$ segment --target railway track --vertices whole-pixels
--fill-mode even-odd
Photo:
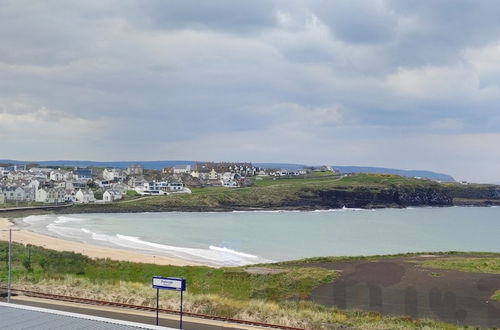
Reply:
[[[156,308],[147,306],[129,304],[91,299],[68,296],[45,293],[27,290],[17,289],[12,288],[12,292],[18,292],[30,297],[49,299],[53,300],[95,305],[125,308],[130,309],[146,311],[156,312]],[[293,330],[304,330],[306,329],[287,326],[266,323],[242,320],[216,316],[204,314],[188,312],[183,312],[183,315],[200,319],[213,320],[231,323],[270,328],[274,329]],[[160,308],[159,311],[166,314],[179,315],[180,311]]]

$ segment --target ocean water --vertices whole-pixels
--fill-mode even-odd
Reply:
[[[500,252],[500,207],[449,207],[445,208],[420,208],[367,210],[351,209],[300,212],[286,211],[228,212],[189,212],[105,214],[46,215],[30,216],[16,220],[19,226],[32,231],[70,240],[143,252],[153,255],[165,255],[212,265],[239,265],[322,256],[367,255],[410,252],[463,251],[479,251]]]

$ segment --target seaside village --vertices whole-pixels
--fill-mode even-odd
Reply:
[[[253,181],[253,177],[272,176],[284,176],[303,175],[316,169],[285,170],[281,169],[266,169],[253,166],[252,163],[197,163],[189,165],[177,165],[159,170],[148,170],[138,164],[123,168],[75,167],[41,167],[36,164],[24,165],[8,165],[0,166],[0,204],[10,203],[28,205],[74,203],[109,203],[132,197],[152,195],[189,194],[192,187],[220,186],[228,188],[233,188],[250,185]],[[334,171],[329,167],[325,166],[315,170]]]

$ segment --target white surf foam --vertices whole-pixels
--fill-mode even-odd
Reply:
[[[21,221],[28,224],[33,225],[41,221],[48,220],[50,220],[51,216],[52,215],[31,215],[21,219]]]
[[[181,247],[166,245],[142,240],[138,237],[129,236],[117,234],[116,237],[125,241],[125,243],[113,240],[114,243],[120,245],[130,247],[130,243],[141,249],[145,249],[156,252],[164,252],[168,254],[172,254],[176,256],[201,261],[208,261],[213,264],[222,265],[245,265],[260,262],[269,262],[271,261],[246,253],[237,251],[223,247],[211,246],[207,249]]]
[[[59,224],[70,222],[86,221],[85,220],[85,219],[78,218],[74,217],[60,216],[59,215],[55,221],[54,219],[54,223]]]
[[[338,212],[358,211],[375,211],[375,209],[371,209],[353,208],[348,208],[344,206],[345,207],[334,209],[320,209],[312,211],[305,211],[308,212],[319,213]]]
[[[214,246],[211,245],[208,249],[213,250],[225,253],[232,254],[246,258],[252,259],[256,259],[259,257],[257,256],[241,252],[224,247],[220,247]]]
[[[51,223],[46,226],[46,229],[50,232],[54,233],[58,236],[62,238],[68,238],[75,239],[79,241],[80,241],[84,240],[81,234],[81,230],[74,228],[59,226],[57,224]]]

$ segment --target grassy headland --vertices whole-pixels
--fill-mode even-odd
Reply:
[[[132,212],[155,211],[190,211],[252,209],[301,209],[305,210],[349,207],[356,208],[402,207],[409,206],[452,206],[456,200],[463,204],[500,204],[500,186],[488,185],[464,185],[453,183],[442,184],[428,180],[403,177],[395,175],[373,174],[357,174],[345,177],[331,174],[316,173],[311,175],[292,177],[274,178],[268,177],[256,178],[253,186],[240,188],[210,187],[192,189],[193,194],[176,194],[143,198],[110,204],[94,205],[77,205],[57,212],[73,213],[86,212]]]

